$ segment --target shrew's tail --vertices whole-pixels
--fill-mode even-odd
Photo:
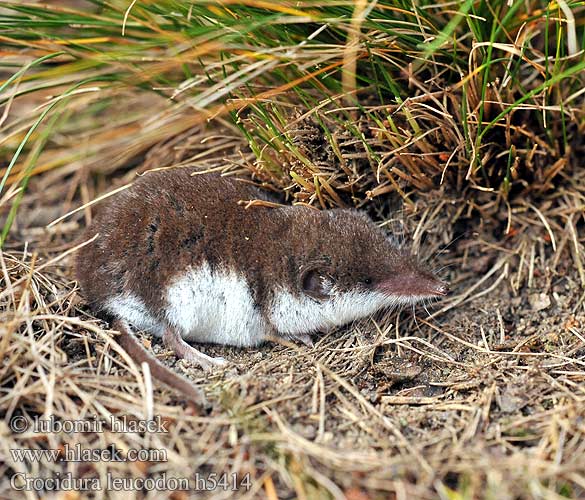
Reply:
[[[122,348],[128,353],[133,360],[139,363],[146,363],[150,369],[152,376],[169,387],[176,390],[183,396],[192,401],[200,407],[204,407],[206,403],[205,397],[202,392],[193,385],[190,381],[174,372],[155,358],[143,347],[138,339],[134,334],[130,332],[130,327],[123,320],[115,320],[112,325],[115,329],[119,331],[120,335],[117,339]]]

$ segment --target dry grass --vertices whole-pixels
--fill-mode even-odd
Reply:
[[[556,240],[556,253],[550,254],[531,231],[501,247],[486,230],[480,236],[462,236],[434,259],[454,284],[454,296],[434,307],[430,318],[425,311],[393,313],[324,336],[313,349],[291,345],[266,345],[258,349],[206,348],[234,362],[225,370],[208,375],[177,360],[156,343],[153,347],[160,357],[204,388],[213,407],[204,415],[153,381],[123,353],[104,324],[93,320],[77,294],[71,270],[71,244],[90,208],[77,212],[46,231],[46,220],[23,220],[0,261],[3,270],[1,368],[3,491],[8,491],[8,478],[17,471],[45,477],[68,471],[79,477],[157,477],[202,477],[208,473],[251,474],[251,490],[240,489],[234,497],[303,498],[437,498],[578,498],[585,493],[585,373],[584,300],[579,269],[570,264],[582,243],[569,228],[549,227]],[[158,414],[169,423],[169,432],[151,434],[87,433],[12,433],[6,423],[18,415],[66,420],[129,415],[140,420]],[[143,166],[192,163],[191,154],[206,167],[239,169],[237,141],[224,132],[195,132],[154,148]],[[130,448],[166,450],[168,460],[133,463],[16,463],[9,449],[62,449],[79,443],[89,450],[114,446],[123,453]],[[429,206],[418,212],[403,212],[402,224],[426,250],[441,247],[448,223],[440,209],[429,212]],[[536,211],[514,215],[529,228],[538,228]],[[218,155],[208,161],[200,157],[202,144]],[[16,249],[26,238],[36,250],[23,253]],[[215,490],[208,498],[232,498],[234,493]],[[555,206],[571,215],[570,197]],[[95,195],[95,184],[81,181],[90,198]],[[107,187],[125,183],[133,174],[129,171]],[[54,212],[64,214],[71,205],[65,200]],[[31,193],[23,203],[39,200]]]

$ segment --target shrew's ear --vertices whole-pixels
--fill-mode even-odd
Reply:
[[[303,269],[300,276],[302,291],[313,298],[320,300],[324,300],[329,298],[329,293],[332,285],[330,276],[324,271],[318,267],[311,266]]]

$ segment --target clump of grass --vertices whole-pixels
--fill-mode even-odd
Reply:
[[[27,67],[2,88],[5,109],[29,102],[28,111],[3,123],[3,154],[14,161],[3,171],[3,188],[24,183],[24,178],[51,169],[110,171],[143,154],[154,144],[210,120],[231,119],[254,154],[249,169],[290,190],[303,202],[325,206],[351,202],[343,192],[362,200],[398,192],[407,203],[413,194],[442,186],[484,205],[473,193],[490,191],[502,204],[531,192],[547,191],[570,170],[581,153],[585,72],[581,19],[584,7],[577,2],[550,4],[543,8],[540,2],[373,2],[257,2],[141,2],[81,3],[79,8],[5,2],[2,18],[6,74]],[[42,147],[38,161],[28,166],[21,153],[35,147],[34,139],[45,127],[54,139]],[[47,117],[61,113],[67,118],[50,124]],[[302,143],[307,125],[312,133],[311,141]]]

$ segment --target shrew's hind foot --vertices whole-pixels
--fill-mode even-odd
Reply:
[[[167,327],[163,335],[163,341],[166,346],[174,351],[178,358],[182,358],[195,363],[205,370],[208,371],[215,367],[222,366],[228,363],[223,357],[211,357],[201,352],[190,345],[182,339],[179,333]]]

